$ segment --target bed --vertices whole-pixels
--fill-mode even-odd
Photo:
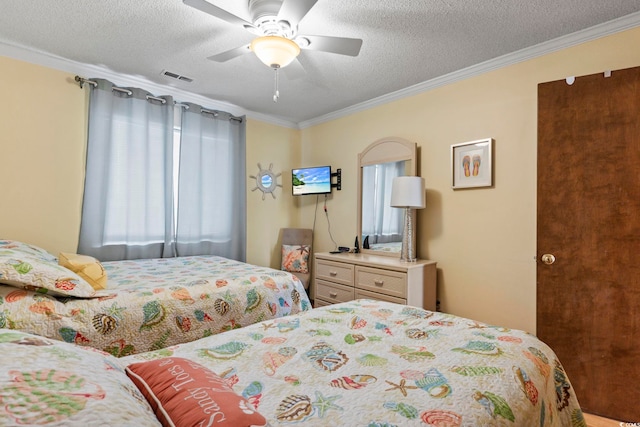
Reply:
[[[311,305],[300,280],[291,273],[252,265],[215,256],[197,256],[162,259],[120,261],[97,263],[94,267],[103,269],[108,280],[106,289],[98,289],[87,282],[90,278],[58,264],[58,259],[40,248],[20,242],[0,240],[0,286],[0,327],[20,330],[63,341],[98,348],[119,357],[166,347],[252,324],[310,309]]]
[[[243,328],[150,352],[120,358],[13,331],[0,331],[0,352],[7,355],[0,376],[0,395],[5,411],[0,423],[43,419],[45,414],[63,425],[143,425],[157,426],[168,417],[177,425],[199,425],[186,417],[224,416],[230,423],[213,425],[385,426],[586,426],[584,419],[569,379],[553,351],[533,335],[447,314],[379,301],[359,300],[318,308],[283,318],[266,320]],[[79,385],[66,391],[77,400],[77,409],[65,411],[42,404],[32,405],[31,395],[45,396],[61,389],[56,382],[35,381],[38,376],[64,381],[73,376]],[[120,399],[107,405],[108,398]]]

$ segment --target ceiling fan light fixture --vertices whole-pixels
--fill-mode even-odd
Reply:
[[[264,36],[254,39],[250,46],[250,48],[263,63],[268,66],[274,68],[283,68],[290,64],[300,53],[300,48],[296,43],[289,39],[278,36]]]

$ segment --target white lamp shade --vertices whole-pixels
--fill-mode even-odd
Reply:
[[[296,43],[289,39],[278,36],[265,36],[254,39],[250,46],[251,49],[262,62],[267,66],[276,68],[278,67],[282,68],[288,65],[297,57],[300,52],[300,48]]]
[[[402,176],[394,178],[392,184],[391,203],[391,207],[420,209],[425,208],[425,182],[423,178],[418,176]]]

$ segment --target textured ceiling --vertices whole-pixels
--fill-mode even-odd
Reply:
[[[102,67],[112,73],[139,77],[161,85],[167,85],[256,112],[295,123],[307,121],[447,74],[489,60],[640,11],[640,0],[319,0],[299,24],[299,33],[357,38],[364,40],[359,56],[353,57],[308,50],[302,52],[298,59],[307,71],[303,78],[290,79],[282,72],[280,83],[280,100],[276,104],[272,100],[274,73],[250,53],[223,63],[209,61],[208,56],[249,43],[254,37],[249,32],[183,4],[180,0],[1,0],[0,5],[0,42],[85,64]],[[246,0],[207,0],[249,21]],[[180,82],[161,75],[163,69],[195,79],[192,83]]]

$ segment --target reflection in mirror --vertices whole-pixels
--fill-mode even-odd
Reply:
[[[396,177],[405,175],[405,161],[399,161],[370,165],[362,167],[362,232],[361,241],[364,249],[379,250],[393,252],[399,252],[401,248],[403,224],[402,210],[390,207],[392,181]]]
[[[390,207],[391,190],[393,178],[400,176],[415,176],[417,171],[417,144],[397,137],[386,137],[378,140],[369,145],[358,157],[359,174],[358,179],[358,237],[361,243],[362,252],[399,257],[402,245],[403,217],[403,210]]]
[[[266,174],[261,177],[262,181],[262,186],[266,188],[268,188],[272,186],[273,181],[272,177],[270,175]]]

